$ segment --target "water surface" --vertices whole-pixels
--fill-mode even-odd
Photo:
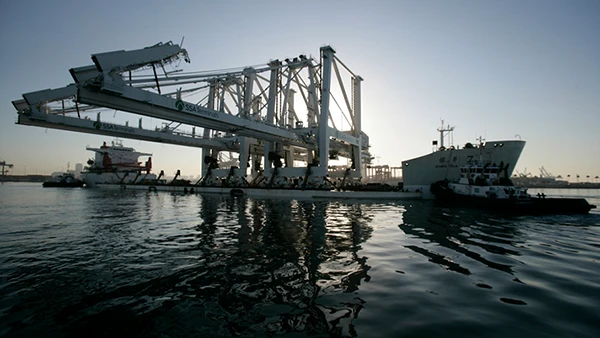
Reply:
[[[470,209],[437,207],[432,201],[363,202],[270,200],[133,191],[107,191],[91,189],[44,189],[38,184],[12,183],[0,185],[0,337],[130,336],[134,337],[329,336],[396,337],[402,336],[593,337],[600,335],[600,236],[600,213],[596,208],[591,214],[574,216],[510,217]],[[600,206],[599,190],[545,190],[546,195],[582,196]]]

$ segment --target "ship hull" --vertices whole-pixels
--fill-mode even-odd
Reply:
[[[529,214],[533,215],[538,214],[587,214],[592,209],[597,207],[588,203],[587,200],[580,198],[532,198],[526,201],[520,200],[503,200],[457,195],[458,194],[450,195],[450,194],[442,198],[438,198],[437,202],[442,206],[459,206],[490,210],[497,213],[508,214]]]
[[[472,148],[450,149],[436,152],[402,162],[403,180],[403,185],[405,190],[423,192],[423,198],[436,198],[429,191],[431,184],[438,181],[455,178],[460,176],[460,167],[465,166],[467,163],[481,160],[498,164],[502,163],[509,164],[508,175],[511,176],[517,162],[525,145],[525,141],[517,140],[512,140],[508,141],[498,141],[488,142],[484,145]]]
[[[398,200],[421,199],[423,195],[419,192],[389,191],[346,191],[303,189],[279,189],[244,187],[206,187],[191,185],[172,185],[166,184],[162,185],[128,184],[97,184],[96,187],[101,189],[122,190],[164,191],[181,193],[204,194],[214,194],[238,196],[244,196],[257,198],[292,199],[315,199],[350,200]]]
[[[98,173],[92,172],[81,172],[81,178],[85,185],[89,187],[96,187],[103,184],[133,184],[135,179],[135,182],[142,182],[146,180],[152,181],[156,180],[156,174],[143,174],[136,178],[137,173],[133,172],[102,172]]]

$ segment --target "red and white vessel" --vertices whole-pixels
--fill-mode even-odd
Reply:
[[[128,147],[124,147],[122,143],[113,141],[111,145],[107,145],[105,141],[100,148],[85,147],[87,150],[95,152],[95,157],[87,162],[88,166],[81,173],[81,178],[87,187],[95,187],[101,184],[124,184],[147,183],[157,180],[157,175],[150,173],[152,166],[152,154],[148,153],[137,152],[134,148]],[[148,159],[140,161],[140,157],[146,157]]]

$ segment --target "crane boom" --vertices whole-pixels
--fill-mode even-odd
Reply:
[[[187,51],[169,42],[165,44],[161,43],[155,45],[147,48],[128,51],[123,50],[103,53],[93,54],[92,59],[99,72],[109,72],[113,73],[118,72],[130,71],[144,67],[153,64],[158,63],[163,64],[177,59],[182,55],[188,64],[190,61]]]
[[[123,86],[120,90],[122,95],[111,95],[102,90],[106,87],[97,88],[83,87],[79,88],[77,97],[79,101],[90,105],[106,107],[132,113],[161,119],[165,119],[211,129],[234,133],[239,135],[275,141],[286,141],[292,144],[312,148],[316,147],[303,141],[297,133],[263,123],[257,120],[245,119],[197,105],[139,89],[135,87]]]
[[[211,139],[206,139],[198,136],[186,135],[179,133],[142,129],[141,127],[134,128],[129,126],[103,122],[99,120],[81,119],[72,117],[53,114],[26,115],[22,114],[18,116],[18,124],[86,133],[155,142],[194,147],[214,149],[220,151],[239,151],[239,143],[235,143],[235,138]]]

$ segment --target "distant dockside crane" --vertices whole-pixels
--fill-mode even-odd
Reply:
[[[5,176],[5,174],[9,172],[9,171],[5,169],[6,168],[4,167],[13,168],[14,165],[13,164],[5,163],[7,162],[3,160],[1,161],[0,162],[1,172],[1,176]]]

